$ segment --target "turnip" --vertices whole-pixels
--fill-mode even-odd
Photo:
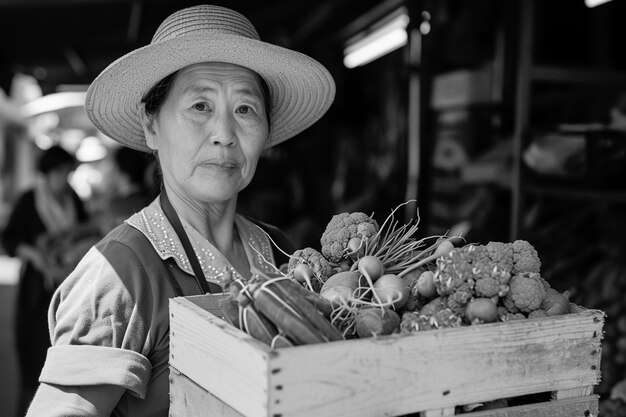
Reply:
[[[355,271],[345,271],[334,274],[325,281],[320,291],[320,295],[329,301],[333,307],[338,307],[346,304],[354,298],[354,293],[357,289],[359,285],[359,280],[360,274]]]

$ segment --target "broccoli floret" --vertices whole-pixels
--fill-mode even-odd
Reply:
[[[369,216],[361,212],[353,212],[351,213],[343,213],[335,215],[332,217],[321,237],[321,252],[329,261],[337,263],[347,256],[347,246],[350,239],[357,237],[363,240],[368,240],[375,236],[379,229],[377,222]]]
[[[307,246],[307,248],[296,250],[291,256],[288,265],[287,273],[291,275],[299,264],[305,264],[310,267],[314,276],[310,278],[313,291],[318,292],[318,294],[323,284],[334,272],[333,266],[331,264],[320,252],[313,248]]]
[[[513,267],[512,274],[515,275],[526,272],[539,273],[541,266],[541,262],[536,250],[528,241],[522,240],[516,240],[511,245],[513,252]]]
[[[512,277],[509,284],[509,291],[503,300],[503,304],[509,312],[514,313],[520,312],[527,313],[539,309],[546,294],[546,290],[539,274],[537,273],[520,273]]]

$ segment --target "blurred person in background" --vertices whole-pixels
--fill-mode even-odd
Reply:
[[[38,377],[45,360],[47,350],[50,345],[47,316],[48,308],[53,292],[59,283],[54,272],[54,265],[50,265],[51,248],[48,244],[57,238],[71,233],[78,224],[87,221],[88,217],[83,204],[68,182],[68,176],[75,167],[76,161],[72,155],[59,146],[54,146],[43,152],[38,162],[38,174],[34,187],[21,194],[14,205],[2,235],[2,243],[9,256],[18,257],[22,262],[18,284],[14,328],[17,354],[21,379],[18,407],[18,415],[24,415],[29,401],[34,394],[38,384]]]
[[[112,157],[113,168],[109,174],[109,184],[107,188],[111,194],[99,215],[103,231],[108,232],[120,224],[129,217],[143,208],[151,201],[153,184],[151,183],[152,171],[152,159],[149,154],[127,147],[118,147],[113,150]]]
[[[252,182],[262,151],[297,135],[324,115],[334,99],[335,85],[331,75],[319,62],[298,52],[261,41],[253,25],[243,15],[221,6],[200,5],[174,12],[159,26],[150,44],[128,53],[105,69],[89,86],[85,107],[89,118],[104,134],[129,147],[155,155],[162,178],[161,194],[149,205],[120,224],[90,250],[56,291],[49,309],[51,344],[40,378],[40,385],[29,409],[28,416],[169,416],[169,298],[221,291],[233,278],[250,280],[252,267],[269,274],[288,259],[274,249],[270,237],[287,253],[294,253],[282,231],[238,213],[238,194]]]

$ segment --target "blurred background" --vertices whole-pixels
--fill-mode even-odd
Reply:
[[[414,199],[400,214],[407,221],[419,214],[421,234],[462,234],[468,242],[528,240],[540,251],[542,274],[559,290],[570,290],[573,303],[607,311],[602,363],[602,382],[596,388],[605,410],[610,408],[609,392],[626,374],[626,141],[626,55],[621,43],[626,37],[626,1],[556,0],[385,0],[233,0],[212,2],[240,11],[254,23],[262,39],[300,51],[317,59],[329,69],[337,83],[336,101],[321,121],[292,140],[266,151],[252,185],[240,196],[240,211],[283,228],[299,247],[320,247],[319,238],[332,214],[359,210],[382,220],[399,204]],[[158,24],[176,9],[201,3],[187,0],[0,0],[0,235],[7,226],[14,203],[36,181],[38,156],[58,144],[79,160],[69,180],[93,220],[104,230],[122,220],[111,215],[123,184],[117,144],[96,130],[82,112],[86,87],[100,71],[120,56],[148,43]],[[0,414],[11,416],[16,400],[12,387],[18,378],[12,329],[20,260],[0,251]],[[129,165],[142,168],[134,177],[149,196],[154,196],[152,163],[134,154]]]

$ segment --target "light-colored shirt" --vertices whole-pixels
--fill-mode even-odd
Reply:
[[[147,207],[129,218],[124,226],[117,228],[91,249],[55,293],[49,309],[50,336],[52,344],[40,378],[41,385],[27,416],[115,416],[152,417],[167,416],[169,403],[168,388],[169,330],[168,300],[174,295],[165,275],[145,272],[159,270],[153,265],[142,265],[143,260],[124,243],[129,235],[137,236],[137,230],[146,237],[161,260],[172,258],[187,280],[187,287],[195,282],[192,269],[178,237],[165,216],[157,199]],[[262,271],[274,272],[274,262],[270,240],[260,228],[243,216],[236,216],[235,227],[244,245],[249,264]],[[222,254],[194,228],[183,222],[184,227],[207,279],[220,284],[225,269],[239,275]]]

